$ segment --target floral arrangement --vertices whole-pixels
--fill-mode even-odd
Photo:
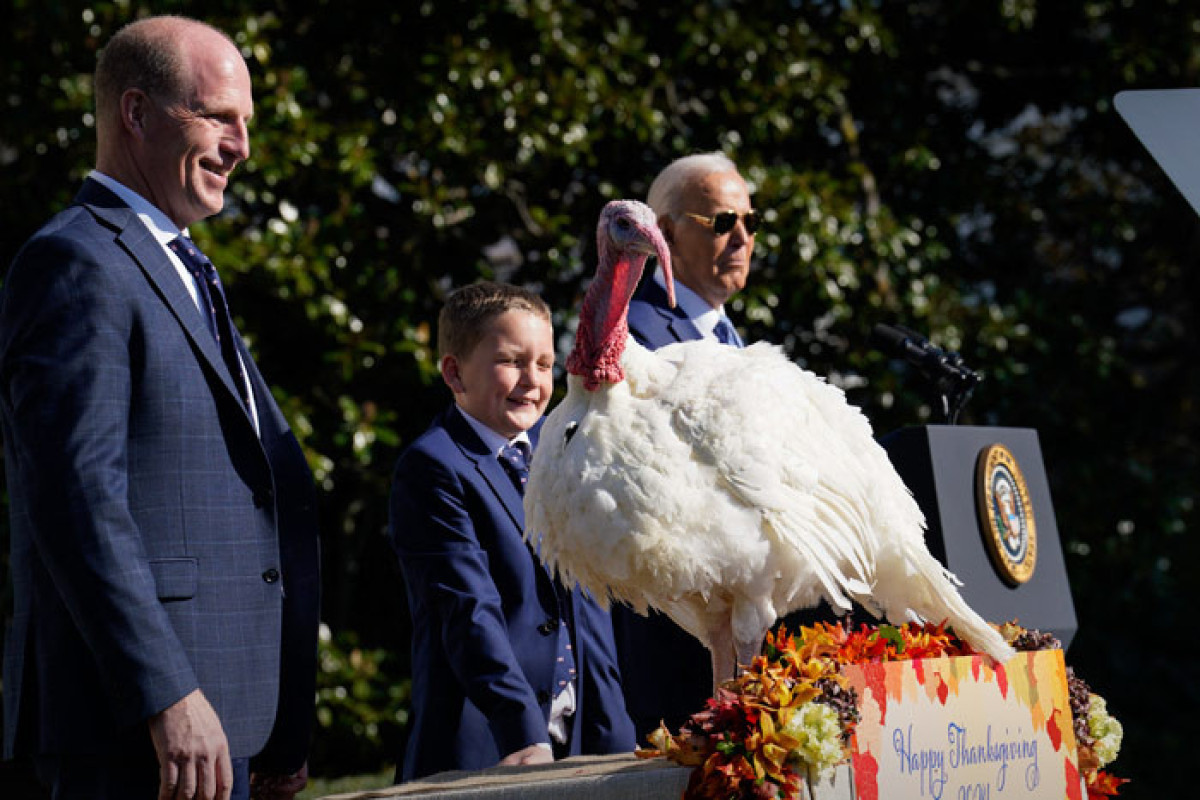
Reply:
[[[724,683],[703,710],[693,715],[676,734],[661,726],[648,737],[654,748],[637,752],[642,757],[663,757],[694,768],[683,800],[726,800],[730,798],[798,798],[804,779],[817,779],[850,756],[851,739],[858,721],[858,698],[842,674],[843,665],[973,655],[974,651],[943,625],[909,623],[898,627],[883,625],[848,629],[839,624],[819,623],[791,635],[784,627],[767,635],[764,650],[736,679]],[[1116,757],[1121,741],[1121,724],[1107,713],[1106,703],[1068,668],[1068,686],[1081,768],[1087,780],[1089,800],[1113,797],[1125,781],[1101,770]],[[1062,649],[1056,638],[1009,623],[999,627],[1006,640],[1018,651]]]
[[[1087,683],[1076,675],[1069,665],[1067,671],[1068,691],[1078,752],[1079,766],[1087,781],[1089,800],[1117,796],[1120,786],[1129,781],[1105,772],[1102,768],[1117,758],[1122,741],[1123,731],[1120,722],[1108,714],[1106,701],[1099,695],[1092,693]],[[1024,652],[1051,649],[1061,649],[1061,643],[1052,635],[1024,629],[1013,622],[999,626],[1000,632],[1014,649]]]

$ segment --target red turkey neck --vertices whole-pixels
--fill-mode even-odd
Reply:
[[[626,344],[628,333],[628,306],[642,274],[648,254],[619,251],[610,263],[607,253],[602,253],[600,268],[583,301],[574,348],[567,361],[567,372],[582,377],[584,387],[591,392],[604,384],[615,384],[624,381],[624,374],[620,363]]]

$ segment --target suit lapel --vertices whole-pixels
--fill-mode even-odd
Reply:
[[[691,320],[686,318],[673,318],[668,323],[668,327],[675,339],[680,342],[701,340],[703,337],[699,330]]]
[[[506,511],[519,532],[523,532],[524,526],[523,499],[497,457],[488,448],[453,405],[445,412],[444,423],[452,437],[466,457],[473,462],[477,471],[487,484]]]
[[[701,340],[704,336],[686,315],[678,305],[673,309],[668,306],[668,299],[665,289],[658,284],[651,274],[646,280],[640,292],[641,296],[662,319],[666,328],[677,342]]]
[[[237,350],[242,359],[252,391],[260,429],[260,437],[264,442],[270,438],[287,434],[291,429],[274,400],[269,387],[250,355],[243,340],[235,333]],[[240,392],[238,397],[240,405]]]
[[[477,461],[477,467],[502,503],[517,529],[523,533],[524,527],[524,518],[523,499],[506,471],[497,458],[493,457],[485,457]]]
[[[203,361],[207,362],[225,389],[243,409],[247,423],[251,421],[215,340],[209,331],[195,303],[163,248],[131,209],[106,188],[92,180],[87,180],[76,198],[76,202],[84,206],[100,221],[117,232],[116,242],[127,251],[175,317]],[[249,356],[243,355],[244,362]]]

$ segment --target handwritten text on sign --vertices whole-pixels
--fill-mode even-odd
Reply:
[[[1019,654],[1006,664],[993,667],[984,656],[851,666],[845,671],[859,694],[861,718],[856,735],[854,765],[855,784],[859,800],[997,800],[1081,800],[1076,751],[1067,696],[1065,666],[1059,650]]]

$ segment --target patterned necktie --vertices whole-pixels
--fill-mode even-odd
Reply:
[[[576,676],[576,667],[567,623],[560,620],[557,636],[557,650],[554,674],[555,688],[553,692],[557,695],[567,689],[568,686],[574,683]],[[569,603],[569,598],[564,601]]]
[[[523,495],[529,475],[530,444],[522,439],[507,445],[501,451],[500,459],[519,493]]]
[[[727,317],[722,315],[714,328],[714,332],[717,338],[721,343],[739,348],[743,346],[742,342],[734,327]]]
[[[223,359],[231,375],[245,406],[249,408],[251,403],[246,375],[235,345],[234,330],[222,284],[213,264],[191,240],[181,235],[170,242],[168,246],[176,254],[195,280],[198,288],[201,311],[206,314],[209,328],[220,348]]]

